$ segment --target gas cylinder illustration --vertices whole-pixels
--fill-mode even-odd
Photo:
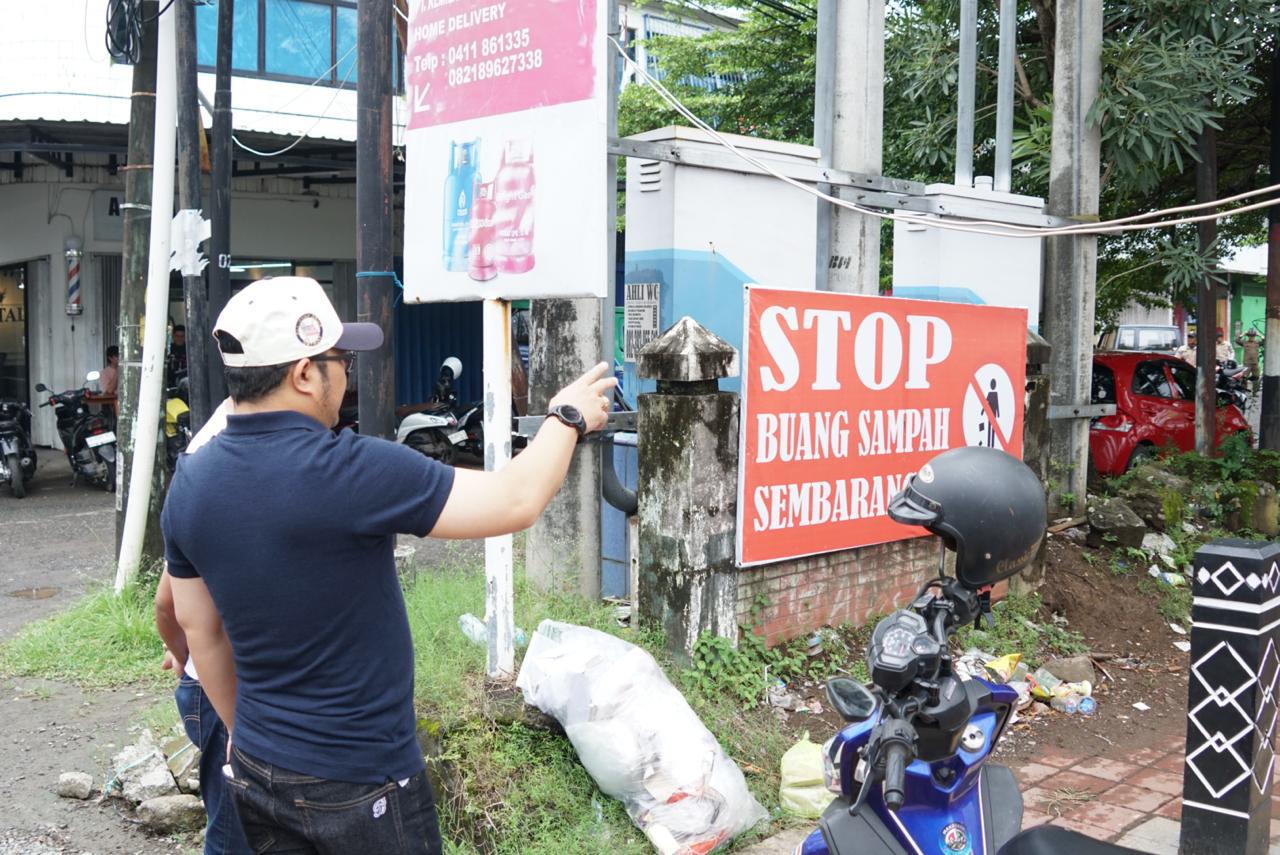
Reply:
[[[496,260],[494,182],[478,183],[472,210],[468,251],[468,276],[475,281],[488,281],[497,276]]]
[[[533,146],[531,140],[510,140],[505,145],[500,166],[494,181],[494,191],[496,238],[496,264],[499,271],[507,273],[524,273],[534,268],[534,207],[535,185]]]
[[[463,142],[450,142],[450,169],[445,182],[443,203],[444,207],[442,263],[446,270],[460,272],[468,270],[467,252],[469,244],[475,187],[478,179],[476,169],[479,153],[479,140]]]

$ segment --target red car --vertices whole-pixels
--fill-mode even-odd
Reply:
[[[1116,404],[1116,415],[1092,419],[1090,431],[1090,452],[1093,466],[1101,475],[1118,475],[1154,456],[1164,447],[1172,446],[1182,452],[1195,449],[1195,396],[1196,372],[1188,363],[1176,358],[1142,352],[1107,352],[1094,355],[1092,378],[1092,402]],[[1249,433],[1250,428],[1241,413],[1234,405],[1218,406],[1217,443],[1237,432]]]

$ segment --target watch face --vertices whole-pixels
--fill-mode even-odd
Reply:
[[[571,405],[566,404],[559,408],[565,419],[571,423],[582,423],[584,420],[582,414],[579,409]]]

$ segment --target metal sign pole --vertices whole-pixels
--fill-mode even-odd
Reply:
[[[483,304],[483,348],[484,458],[486,472],[498,471],[510,461],[512,412],[510,302],[499,299],[486,299]],[[486,538],[485,545],[486,585],[487,675],[491,680],[510,680],[514,674],[514,603],[512,534]]]

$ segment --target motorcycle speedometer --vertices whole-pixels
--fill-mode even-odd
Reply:
[[[880,622],[873,632],[867,655],[868,666],[874,683],[893,694],[907,687],[915,679],[919,666],[919,657],[915,650],[916,639],[927,632],[927,625],[922,617],[915,612],[899,610]]]

